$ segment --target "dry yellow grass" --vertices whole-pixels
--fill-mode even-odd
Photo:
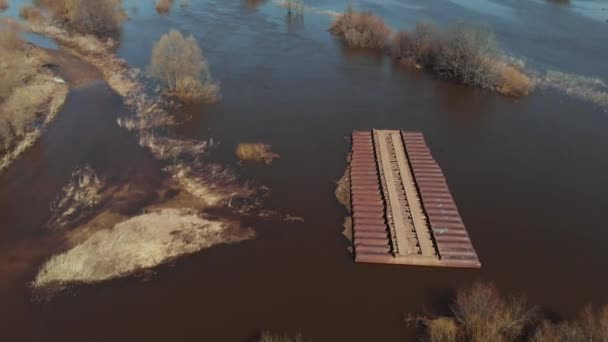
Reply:
[[[286,334],[283,335],[270,332],[266,331],[263,331],[258,341],[259,342],[304,342],[304,340],[302,336],[303,335],[299,333],[292,337]]]
[[[185,37],[178,31],[172,30],[168,33],[163,35],[155,45],[152,54],[149,68],[151,75],[155,77],[165,84],[168,89],[167,93],[176,96],[185,102],[215,102],[220,98],[218,85],[212,81],[207,62],[200,47],[193,36]]]
[[[44,125],[52,119],[63,103],[67,94],[67,88],[65,84],[57,83],[49,72],[40,68],[42,56],[39,51],[24,44],[20,38],[19,29],[14,23],[3,21],[0,25],[0,54],[2,58],[0,62],[0,171],[8,166],[14,159],[37,139]]]
[[[157,0],[156,5],[155,7],[157,12],[161,14],[165,14],[169,13],[171,9],[173,4],[173,0]]]
[[[534,82],[518,68],[510,65],[500,65],[499,67],[501,78],[501,82],[497,89],[498,92],[506,96],[517,97],[525,96],[531,93],[534,87]]]
[[[605,305],[597,311],[590,306],[586,306],[577,319],[573,321],[565,321],[556,323],[548,321],[542,321],[535,331],[530,340],[534,342],[556,341],[557,342],[592,341],[599,341],[603,342],[608,341],[608,305]]]
[[[433,319],[426,322],[426,327],[428,334],[428,342],[454,342],[461,341],[463,337],[462,332],[460,328],[452,318],[444,317],[438,317],[440,318]]]
[[[237,157],[242,161],[251,162],[260,162],[268,164],[271,164],[273,160],[280,157],[279,155],[271,151],[271,146],[267,144],[257,143],[242,143],[237,146],[236,153]]]
[[[95,172],[89,165],[74,171],[70,180],[61,190],[54,201],[51,204],[51,212],[52,216],[49,220],[48,227],[54,230],[59,230],[64,228],[89,214],[89,210],[98,205],[101,201],[102,197],[101,192],[104,185]]]
[[[234,243],[253,237],[252,231],[246,231],[236,234],[224,223],[206,220],[190,209],[161,209],[156,211],[131,218],[116,225],[112,228],[95,232],[85,241],[64,253],[52,257],[41,268],[33,283],[34,287],[62,286],[74,283],[93,283],[124,276],[159,265],[182,255],[193,253],[220,243]]]
[[[391,34],[391,29],[386,25],[382,19],[369,12],[357,12],[350,9],[347,12],[339,16],[331,25],[330,32],[344,40],[346,44],[352,47],[382,49],[387,47],[387,42]]]

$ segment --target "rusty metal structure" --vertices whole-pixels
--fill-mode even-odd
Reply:
[[[354,238],[355,262],[448,267],[480,268],[481,265],[447,185],[442,171],[433,158],[421,133],[395,130],[374,130],[352,132],[352,149],[350,165],[350,180]]]

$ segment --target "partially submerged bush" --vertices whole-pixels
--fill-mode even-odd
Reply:
[[[262,162],[268,164],[272,163],[273,159],[279,158],[279,155],[271,151],[271,146],[266,144],[256,143],[242,143],[237,146],[236,153],[237,157],[242,161],[253,162]]]
[[[192,35],[186,38],[178,31],[172,30],[168,33],[163,35],[159,41],[155,44],[152,54],[149,69],[152,76],[157,78],[166,85],[169,94],[179,97],[182,101],[189,102],[212,102],[219,99],[219,86],[212,81],[207,62],[203,55],[202,50]]]
[[[339,16],[331,25],[330,32],[343,39],[348,46],[362,48],[371,48],[382,49],[387,46],[387,42],[391,34],[391,29],[384,23],[382,19],[369,12],[359,12],[349,9],[347,12]]]
[[[299,333],[292,337],[288,335],[282,335],[266,331],[264,331],[256,342],[303,342],[304,340],[301,334]]]
[[[49,10],[57,20],[61,21],[72,28],[82,33],[95,35],[101,37],[113,37],[119,34],[121,24],[127,17],[122,5],[122,0],[35,0],[35,3]]]
[[[503,298],[493,284],[476,283],[469,289],[458,291],[456,298],[451,309],[451,316],[407,318],[407,322],[421,324],[425,329],[426,339],[430,341],[441,342],[471,341],[475,342],[496,341],[518,341],[524,334],[526,329],[533,320],[535,310],[528,307],[524,297],[513,297]]]
[[[452,80],[459,83],[492,90],[508,96],[521,96],[526,95],[533,89],[533,82],[516,66],[508,61],[499,47],[493,34],[490,30],[460,24],[447,29],[441,30],[430,24],[423,23],[417,25],[413,31],[402,31],[396,34],[393,40],[391,51],[395,57],[403,63],[426,69],[442,78]]]
[[[157,0],[156,5],[155,7],[157,12],[161,14],[165,14],[169,13],[173,4],[173,0]]]
[[[4,11],[8,9],[9,7],[9,5],[8,0],[0,0],[0,11]]]
[[[530,323],[533,317],[533,310],[529,309],[525,297],[511,297],[504,299],[500,294],[495,286],[491,284],[476,283],[469,289],[458,291],[455,303],[452,309],[456,322],[461,326],[465,335],[473,341],[504,341],[515,340],[524,333],[524,328]]]
[[[531,339],[534,342],[543,342],[547,341],[562,342],[591,341],[608,341],[608,305],[606,305],[595,313],[591,306],[586,307],[579,316],[577,320],[571,322],[567,321],[555,323],[548,321],[543,321],[534,333]]]

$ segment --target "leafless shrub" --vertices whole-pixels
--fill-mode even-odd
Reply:
[[[592,306],[586,306],[577,319],[573,321],[554,322],[546,321],[541,322],[532,336],[530,341],[537,342],[544,342],[546,341],[559,342],[595,341],[604,342],[608,341],[608,305],[606,305],[599,310],[594,310]]]
[[[365,48],[384,49],[387,45],[388,38],[391,34],[391,29],[386,25],[382,19],[369,12],[359,12],[349,9],[347,12],[339,16],[331,25],[330,32],[344,40],[346,44],[352,47]]]
[[[122,7],[122,0],[35,0],[36,4],[43,7],[51,12],[56,19],[82,33],[89,34],[93,34],[100,37],[113,37],[119,34],[121,24],[127,18],[126,13]]]
[[[511,297],[503,299],[495,286],[491,284],[476,283],[469,289],[458,291],[455,303],[452,309],[456,322],[461,326],[466,337],[473,341],[507,341],[517,339],[522,333],[533,317],[534,310],[528,309],[525,297]]]
[[[165,14],[169,13],[173,4],[173,0],[157,0],[156,5],[155,7],[157,12],[160,14]]]
[[[394,56],[404,64],[412,65],[418,68],[429,70],[440,77],[464,84],[489,89],[508,96],[518,97],[529,94],[534,86],[533,82],[520,68],[509,61],[499,47],[494,36],[490,30],[460,24],[445,30],[441,30],[430,24],[424,23],[417,25],[413,31],[402,31],[396,34],[393,40],[391,50]]]
[[[398,32],[393,38],[391,49],[393,56],[397,56],[403,64],[407,64],[414,65],[419,68],[431,66],[433,62],[435,48],[437,43],[436,38],[438,37],[437,28],[429,23],[418,23],[412,32],[404,31]]]
[[[568,322],[554,323],[547,321],[543,321],[536,330],[530,340],[533,342],[570,342],[589,341],[584,338],[585,335],[578,325]]]
[[[501,53],[494,36],[490,30],[467,26],[460,24],[445,32],[443,37],[438,37],[439,42],[433,64],[433,69],[436,74],[443,78],[454,80],[460,83],[485,88],[494,88],[500,81],[500,76],[495,67]]]
[[[242,143],[237,146],[236,153],[237,157],[242,161],[253,162],[262,162],[267,164],[271,164],[274,158],[279,158],[279,155],[271,151],[271,146],[267,144],[257,143]]]
[[[9,5],[8,0],[0,0],[0,11],[4,11],[8,9],[9,7]]]
[[[151,75],[157,78],[167,85],[169,95],[175,95],[185,102],[213,102],[219,100],[219,86],[212,81],[207,62],[203,55],[202,51],[193,36],[186,38],[178,31],[172,30],[168,33],[163,35],[154,47],[152,54],[149,68]]]

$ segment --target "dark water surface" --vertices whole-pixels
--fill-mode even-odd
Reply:
[[[345,49],[326,31],[332,19],[319,10],[343,11],[347,2],[305,1],[316,10],[306,12],[302,20],[287,20],[285,11],[272,2],[231,0],[191,1],[185,10],[176,5],[172,14],[159,18],[150,2],[125,1],[133,20],[126,23],[120,53],[133,66],[145,67],[154,42],[171,27],[194,35],[201,44],[215,78],[222,84],[223,101],[213,106],[185,108],[193,118],[175,131],[176,136],[200,139],[213,138],[221,143],[216,158],[229,165],[235,165],[234,149],[239,142],[265,142],[283,157],[268,167],[242,167],[242,173],[272,189],[266,205],[305,218],[302,225],[254,224],[258,237],[242,244],[215,247],[158,268],[151,281],[129,278],[83,288],[45,303],[32,303],[27,283],[33,279],[37,265],[7,277],[0,287],[0,341],[246,341],[260,329],[301,333],[315,341],[407,341],[414,337],[403,323],[403,312],[428,312],[445,304],[444,299],[455,289],[479,280],[493,281],[505,293],[526,293],[532,302],[559,316],[572,317],[585,303],[608,304],[608,259],[606,218],[608,179],[608,113],[592,104],[540,89],[529,97],[516,101],[478,90],[460,87],[400,68],[384,57]],[[343,172],[349,146],[344,139],[353,129],[400,128],[423,131],[434,156],[444,171],[484,268],[478,271],[354,264],[346,251],[347,241],[340,235],[345,211],[334,200],[335,183]],[[120,102],[102,83],[72,92],[63,110],[43,138],[0,178],[0,266],[15,262],[14,247],[36,238],[48,212],[48,203],[80,164],[90,163],[104,175],[126,179],[156,179],[155,162],[133,142],[135,138],[115,126],[115,117],[124,110]],[[542,1],[423,1],[390,0],[357,2],[359,8],[373,10],[395,27],[411,27],[419,20],[431,20],[441,24],[463,21],[492,27],[505,49],[538,71],[555,70],[608,79],[608,24],[598,19],[603,14],[586,15],[598,1],[577,1],[575,7],[561,6]]]

